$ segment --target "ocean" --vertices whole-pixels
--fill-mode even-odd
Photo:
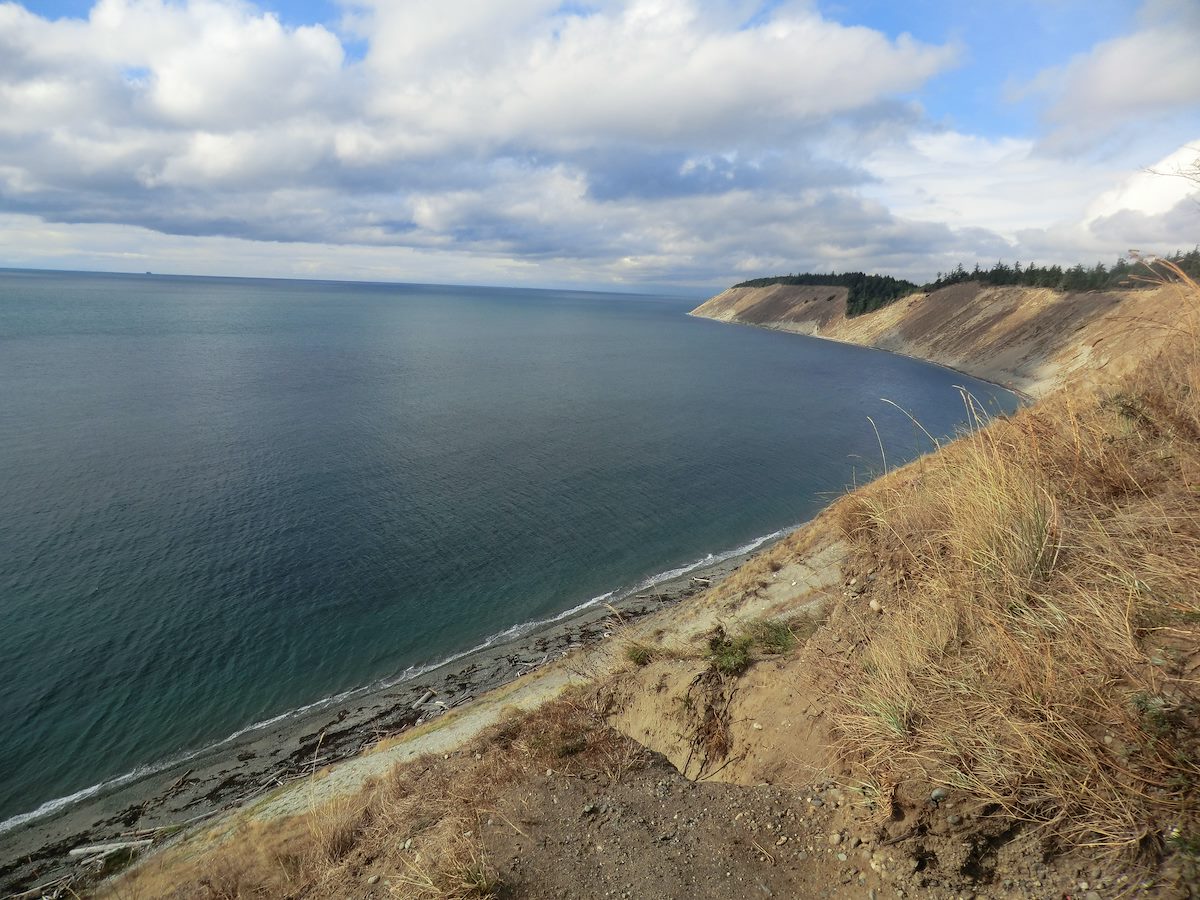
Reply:
[[[841,491],[881,470],[880,442],[892,466],[930,450],[930,441],[900,408],[938,438],[951,435],[966,422],[960,386],[998,410],[1016,406],[1012,394],[949,370],[878,351],[691,318],[685,313],[703,298],[475,287],[0,271],[0,722],[0,822],[12,827],[58,799],[223,739],[245,728],[350,689],[411,673],[500,634],[738,549],[805,521]]]

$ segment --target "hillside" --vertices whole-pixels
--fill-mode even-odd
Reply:
[[[843,289],[775,285],[761,288],[731,288],[701,304],[690,314],[719,321],[759,326],[874,347],[926,359],[1007,386],[1031,396],[1041,396],[1072,371],[1105,367],[1108,361],[1132,359],[1145,330],[1128,328],[1132,322],[1169,324],[1175,301],[1170,287],[1063,294],[1046,288],[988,287],[974,282],[957,284],[928,293],[914,293],[870,314],[851,318],[846,315]]]
[[[1189,897],[1200,883],[1200,524],[1200,360],[1197,286],[1084,296],[958,286],[850,320],[819,290],[722,293],[695,314],[902,349],[983,375],[1000,373],[1043,399],[835,501],[823,514],[699,594],[347,763],[322,769],[160,852],[100,892],[109,897],[934,897]]]

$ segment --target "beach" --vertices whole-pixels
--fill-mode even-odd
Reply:
[[[0,891],[15,893],[63,876],[77,863],[68,854],[77,847],[149,838],[162,838],[183,825],[194,825],[260,797],[282,785],[369,750],[382,741],[434,719],[551,662],[614,636],[623,626],[684,600],[729,575],[750,557],[780,538],[776,535],[741,554],[695,568],[643,590],[594,603],[516,637],[500,641],[393,684],[365,688],[249,730],[190,757],[100,791],[0,834]]]

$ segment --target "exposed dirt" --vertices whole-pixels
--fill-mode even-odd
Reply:
[[[1138,359],[1135,342],[1161,338],[1178,318],[1179,293],[1169,288],[1061,294],[1047,289],[1011,287],[984,287],[975,282],[953,285],[928,294],[915,293],[875,312],[847,319],[844,295],[831,302],[821,302],[836,288],[775,286],[764,288],[732,288],[712,298],[691,312],[697,316],[800,333],[887,350],[931,361],[1040,397],[1074,371],[1100,372],[1122,360]],[[1133,328],[1134,323],[1157,325],[1159,329]]]
[[[502,801],[501,810],[483,829],[483,844],[496,863],[504,887],[499,896],[518,898],[867,898],[900,897],[958,898],[1111,897],[1132,886],[1128,876],[1085,861],[1058,859],[1048,865],[1035,835],[981,810],[967,808],[950,795],[934,803],[928,795],[896,799],[881,822],[876,799],[829,780],[808,785],[743,787],[685,779],[659,756],[651,765],[615,784],[598,777],[562,777],[550,774],[513,786]]]

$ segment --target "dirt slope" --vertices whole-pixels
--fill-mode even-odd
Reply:
[[[1168,311],[1177,305],[1170,288],[1065,294],[1041,288],[989,287],[968,283],[908,296],[887,307],[862,316],[846,318],[844,289],[777,285],[764,288],[730,288],[691,311],[693,316],[788,331],[883,349],[932,361],[1034,396],[1042,396],[1073,372],[1102,370],[1112,362],[1136,357],[1134,336],[1145,329],[1131,327],[1136,323],[1172,324]]]

